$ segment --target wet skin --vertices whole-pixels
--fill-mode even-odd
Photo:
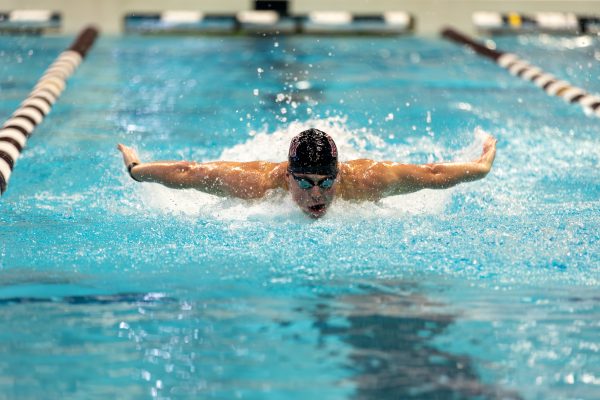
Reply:
[[[292,175],[288,172],[286,175],[289,191],[294,201],[300,208],[303,212],[314,218],[318,218],[324,215],[334,199],[339,180],[336,179],[331,187],[326,189],[316,184],[329,177],[327,175],[305,174],[298,173],[294,174],[297,178],[302,178],[312,181],[315,185],[308,189],[302,189]]]

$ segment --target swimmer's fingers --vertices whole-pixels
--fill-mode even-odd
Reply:
[[[486,164],[491,167],[492,164],[495,158],[496,150],[496,145],[497,141],[492,135],[488,135],[483,145],[483,149],[481,157],[480,156],[480,161]]]
[[[119,143],[117,146],[118,150],[122,152],[122,153],[129,152],[135,152],[135,150],[134,149],[123,144]]]
[[[122,154],[125,165],[129,165],[132,163],[139,163],[139,159],[136,152],[133,148],[126,146],[122,144],[118,144],[117,148]]]
[[[483,144],[483,150],[482,155],[483,155],[491,151],[495,151],[496,143],[497,143],[497,139],[491,135],[487,134]]]

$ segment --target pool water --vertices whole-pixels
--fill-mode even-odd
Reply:
[[[70,398],[363,399],[596,399],[600,392],[600,143],[598,119],[584,114],[579,106],[566,104],[465,49],[435,38],[329,38],[295,37],[101,37],[68,84],[67,90],[29,140],[0,204],[0,399]],[[290,138],[309,126],[325,130],[336,139],[342,159],[369,158],[415,163],[472,159],[480,154],[482,130],[498,137],[498,152],[492,172],[483,180],[442,191],[424,191],[375,203],[336,202],[325,217],[315,221],[305,217],[284,193],[274,192],[262,201],[247,202],[131,181],[115,145],[120,142],[137,148],[143,160],[284,160]],[[516,53],[577,86],[600,94],[600,41],[593,37],[520,36],[496,38],[498,48]],[[7,120],[45,69],[72,39],[67,37],[0,37],[0,111]]]

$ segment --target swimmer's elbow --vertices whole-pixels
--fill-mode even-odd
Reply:
[[[441,165],[437,164],[427,164],[423,166],[423,173],[419,180],[421,188],[426,189],[444,189],[453,186],[450,182],[449,178],[443,169]]]

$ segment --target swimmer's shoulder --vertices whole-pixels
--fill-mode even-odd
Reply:
[[[369,177],[370,175],[379,173],[385,163],[380,162],[369,159],[356,159],[339,163],[339,170],[342,178],[347,178],[353,181],[361,180]]]
[[[377,200],[381,197],[379,189],[376,185],[373,178],[380,173],[379,169],[381,169],[382,163],[369,159],[358,159],[342,162],[339,165],[340,182],[339,193],[343,199],[350,200],[364,200],[373,201]]]
[[[288,165],[288,161],[282,162],[276,162],[258,161],[257,168],[263,174],[266,184],[268,190],[272,189],[285,188],[287,187],[286,180],[286,174]]]

